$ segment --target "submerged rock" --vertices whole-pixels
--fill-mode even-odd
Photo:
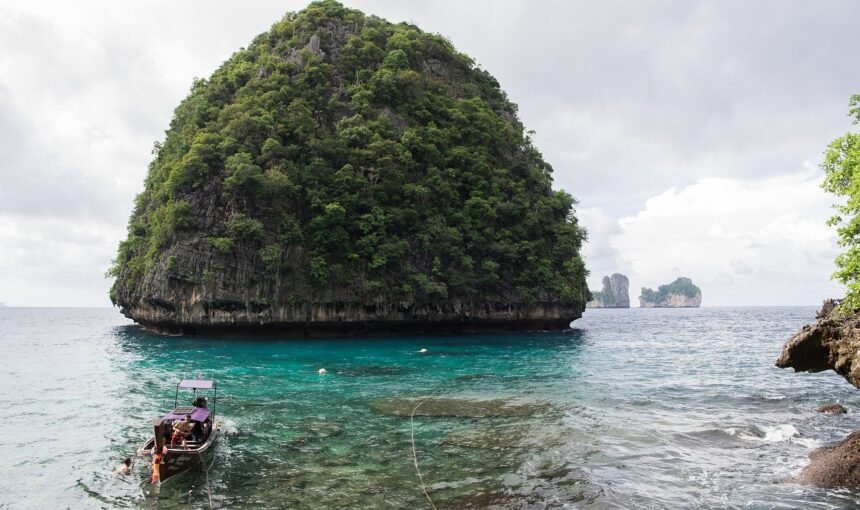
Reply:
[[[539,402],[511,401],[498,399],[492,400],[482,400],[462,398],[448,398],[441,397],[429,399],[422,403],[422,398],[390,398],[382,399],[371,402],[370,407],[379,413],[392,415],[409,417],[417,405],[421,403],[415,412],[413,416],[473,418],[498,417],[527,416],[546,411],[550,408],[549,404]]]
[[[440,442],[441,445],[453,445],[468,448],[491,449],[498,449],[521,448],[526,431],[521,428],[510,427],[498,428],[494,427],[474,428],[469,428],[464,430],[460,430],[447,435]]]
[[[817,409],[817,412],[828,414],[846,414],[847,412],[846,408],[839,404],[831,404],[829,405],[822,406]]]
[[[592,292],[592,299],[586,305],[587,308],[630,308],[629,289],[629,279],[624,275],[616,273],[609,276],[604,276],[602,283],[602,290],[598,291]]]
[[[152,330],[174,334],[305,336],[505,330],[565,329],[583,313],[588,293],[580,250],[585,234],[574,214],[572,196],[552,189],[551,168],[532,144],[516,110],[496,80],[443,38],[404,23],[394,24],[326,0],[286,16],[235,54],[207,79],[195,80],[189,96],[179,105],[163,143],[159,143],[111,273],[115,278],[110,297],[126,316]]]
[[[439,441],[441,445],[449,445],[467,448],[502,450],[507,449],[517,449],[540,450],[556,447],[563,443],[567,437],[564,432],[556,429],[546,430],[545,425],[541,427],[531,427],[526,424],[511,425],[475,426],[452,432]]]
[[[406,368],[399,366],[384,366],[380,365],[352,366],[351,365],[341,369],[335,367],[334,369],[338,376],[357,377],[393,376],[401,375],[407,372]]]

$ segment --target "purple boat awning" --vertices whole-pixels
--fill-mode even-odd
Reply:
[[[163,417],[164,420],[183,420],[186,415],[190,415],[192,421],[203,422],[209,417],[210,413],[207,408],[194,407],[196,408],[184,407],[186,408],[179,408],[175,409]]]
[[[213,389],[213,381],[209,380],[198,380],[183,380],[179,383],[178,387],[188,389]]]

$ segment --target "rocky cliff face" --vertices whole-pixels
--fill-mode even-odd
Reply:
[[[696,308],[701,306],[701,292],[693,296],[688,296],[681,294],[670,293],[662,299],[655,301],[644,299],[640,295],[640,307],[645,308]]]
[[[792,368],[796,371],[815,372],[833,370],[855,387],[860,388],[860,314],[842,314],[837,309],[838,301],[830,300],[824,303],[815,323],[805,326],[786,343],[780,356],[776,361],[776,366],[782,368]],[[855,431],[843,441],[817,449],[810,456],[810,463],[803,469],[798,478],[801,483],[831,488],[860,488],[860,431]],[[820,409],[829,410],[834,405]],[[844,414],[844,408],[839,407]]]
[[[647,288],[643,288],[639,297],[640,307],[645,308],[695,308],[701,306],[702,296],[701,289],[694,285],[689,278],[680,277],[673,282],[669,284],[659,286],[657,291]]]
[[[776,362],[776,366],[782,368],[792,368],[796,371],[815,372],[832,370],[842,376],[855,387],[860,388],[860,335],[860,315],[843,315],[836,312],[836,301],[830,300],[825,302],[818,314],[817,322],[805,326],[786,343],[780,356]]]
[[[592,300],[587,303],[587,308],[630,308],[629,289],[629,279],[624,275],[616,273],[609,276],[605,276],[602,280],[602,290],[592,292]]]
[[[164,142],[159,144],[113,268],[112,299],[124,315],[154,330],[174,334],[250,334],[301,335],[509,329],[561,329],[582,315],[588,295],[580,249],[584,234],[573,213],[573,197],[552,189],[551,169],[530,141],[513,105],[494,78],[442,38],[405,24],[396,25],[325,0],[288,15],[236,53],[208,79],[195,81],[189,96],[178,106]]]

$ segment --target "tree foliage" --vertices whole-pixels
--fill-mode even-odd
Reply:
[[[466,300],[518,299],[524,301],[585,299],[585,269],[578,252],[586,235],[573,212],[575,200],[565,192],[552,190],[551,166],[545,162],[516,116],[516,109],[493,77],[439,35],[427,34],[408,24],[392,24],[325,0],[288,15],[235,54],[207,79],[196,79],[187,98],[177,108],[164,142],[156,145],[153,160],[111,273],[118,278],[115,287],[131,288],[164,254],[168,244],[197,239],[219,257],[248,256],[271,274],[295,271],[308,275],[312,288],[288,290],[308,296],[322,286],[353,286],[360,281],[367,296],[393,296],[401,300],[429,300],[454,297]],[[282,266],[288,253],[304,254],[291,260],[294,267]]]
[[[833,206],[836,212],[829,220],[827,224],[838,227],[839,245],[847,249],[835,259],[837,270],[832,277],[848,286],[842,309],[853,310],[860,308],[860,133],[850,132],[830,143],[826,151],[821,167],[826,174],[822,187],[827,191],[836,195],[841,200]],[[860,95],[853,95],[849,103],[849,114],[854,124],[860,123]]]

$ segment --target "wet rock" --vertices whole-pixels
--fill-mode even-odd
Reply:
[[[551,409],[549,405],[541,402],[511,401],[498,399],[492,400],[483,400],[463,398],[447,398],[441,397],[428,399],[422,403],[422,399],[414,398],[390,398],[382,399],[371,402],[370,407],[376,411],[383,414],[408,417],[414,412],[414,416],[435,417],[450,417],[473,418],[498,417],[528,416]]]
[[[830,300],[824,303],[818,319],[815,323],[805,326],[786,343],[780,356],[776,361],[776,366],[782,368],[792,368],[796,371],[818,372],[828,370],[832,370],[843,376],[847,381],[860,389],[860,318],[859,314],[843,315],[836,310],[834,301]]]
[[[830,404],[828,405],[822,406],[817,409],[817,412],[828,414],[846,414],[847,412],[846,408],[839,404]]]
[[[299,429],[312,435],[317,438],[335,437],[341,435],[343,432],[342,428],[336,424],[324,421],[308,421],[298,425]]]
[[[819,413],[830,414],[844,414],[848,412],[848,410],[844,408],[841,404],[831,404],[819,407],[817,410]]]
[[[775,365],[781,368],[793,367],[795,371],[817,372],[832,369],[856,387],[860,387],[860,313],[843,313],[838,308],[839,301],[827,300],[818,313],[816,322],[805,326],[786,343]],[[815,450],[810,456],[810,463],[800,474],[799,479],[801,483],[827,488],[860,488],[860,431],[855,431],[844,440],[836,444]],[[842,413],[847,411],[840,405],[834,404],[819,408],[819,412]]]
[[[799,481],[804,484],[827,488],[860,488],[860,431],[854,431],[846,439],[835,445],[823,447],[816,450],[810,455],[810,463],[804,468],[799,476]]]

